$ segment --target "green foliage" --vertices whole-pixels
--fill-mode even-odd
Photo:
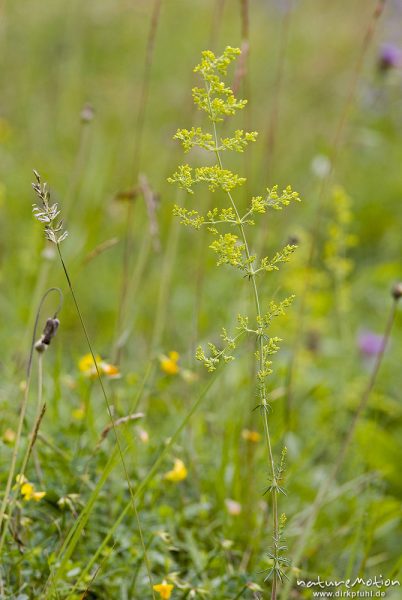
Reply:
[[[32,199],[27,186],[34,165],[51,184],[51,202],[62,209],[71,237],[62,243],[90,335],[105,361],[121,353],[120,378],[106,380],[117,420],[129,414],[135,400],[145,415],[140,424],[124,423],[118,430],[133,487],[137,490],[206,383],[215,382],[137,502],[154,584],[166,579],[175,585],[171,598],[252,599],[269,595],[263,580],[274,565],[290,576],[333,578],[389,576],[402,580],[400,551],[402,486],[400,476],[402,425],[400,358],[402,323],[400,307],[370,401],[341,470],[331,485],[310,534],[305,527],[318,488],[335,463],[376,358],[361,353],[356,341],[362,329],[382,335],[389,303],[388,287],[401,276],[402,169],[400,70],[378,71],[375,45],[363,59],[365,96],[356,95],[335,149],[331,141],[347,97],[352,57],[358,57],[362,19],[369,23],[371,8],[367,2],[314,4],[296,11],[290,42],[278,49],[281,13],[264,2],[250,2],[250,54],[227,66],[228,82],[235,96],[252,90],[252,103],[231,119],[222,114],[217,137],[190,105],[191,57],[212,33],[238,32],[240,3],[227,3],[220,21],[214,2],[163,2],[152,57],[146,52],[148,25],[157,2],[127,3],[90,1],[72,6],[31,0],[27,11],[17,2],[3,2],[0,61],[4,87],[0,112],[0,177],[2,317],[0,461],[2,501],[11,460],[35,311],[46,286],[62,286],[65,297],[58,336],[44,360],[44,398],[47,407],[26,475],[46,496],[39,503],[18,498],[8,537],[2,549],[1,596],[12,599],[44,598],[44,582],[61,566],[59,578],[45,593],[60,600],[127,598],[151,598],[138,529],[130,510],[117,527],[116,520],[130,498],[118,461],[107,467],[114,450],[113,434],[96,447],[108,420],[97,385],[78,371],[77,362],[87,350],[53,247],[65,228],[46,242],[42,231],[49,223],[32,221],[31,202],[43,213],[42,199]],[[289,240],[300,247],[280,269],[256,274],[263,315],[268,311],[271,294],[276,303],[295,292],[299,303],[271,325],[265,336],[283,338],[266,381],[266,398],[273,451],[280,466],[284,434],[290,451],[286,477],[270,474],[264,439],[242,437],[244,429],[263,434],[260,388],[253,389],[252,374],[259,371],[260,335],[251,297],[254,272]],[[207,139],[191,146],[183,161],[193,167],[212,164],[217,149],[226,167],[243,176],[243,157],[249,158],[250,185],[232,189],[240,216],[220,186],[211,198],[205,181],[193,186],[194,195],[178,194],[164,179],[183,141],[172,151],[168,137],[180,124],[201,125]],[[255,260],[241,268],[227,264],[215,269],[217,255],[207,247],[226,232],[240,236],[240,220]],[[138,164],[155,192],[161,249],[154,249],[145,200],[136,179],[133,145],[142,138]],[[270,176],[299,185],[308,201],[302,211],[293,199],[287,211],[266,203],[273,181],[265,181],[268,165]],[[279,551],[267,537],[274,492],[288,519],[289,552]],[[348,198],[349,222],[339,213],[343,201],[315,171],[318,149],[338,157],[331,178]],[[209,358],[208,340],[237,360],[226,367],[222,358],[212,376],[190,354],[198,339]],[[20,449],[26,449],[35,416],[37,377],[34,363],[33,379]],[[185,461],[189,478],[175,485],[163,478],[177,456]],[[137,118],[145,53],[150,61],[148,98],[142,119]],[[121,283],[124,279],[123,254],[126,260],[128,291],[120,336],[115,349]],[[287,73],[298,73],[293,85],[276,87],[275,72],[284,51]],[[284,393],[294,347],[299,347],[291,408]],[[160,370],[158,355],[180,352],[176,376]],[[306,541],[301,559],[284,568],[274,555],[292,557],[301,537]],[[80,530],[71,557],[63,561],[62,547],[71,532]],[[248,147],[243,141],[255,128],[260,132],[250,157],[235,152]],[[56,306],[51,297],[41,314],[39,331]],[[171,219],[170,198],[190,211]],[[80,112],[84,98],[93,103],[92,122]],[[231,515],[224,502],[229,498],[237,502],[242,512]],[[395,1],[384,12],[383,32],[393,15]],[[201,229],[200,237],[178,225],[187,216],[187,226]],[[311,240],[315,240],[315,258],[306,269]],[[309,597],[295,582],[291,594]],[[385,592],[394,600],[399,599],[400,587]],[[271,156],[267,137],[274,122]],[[334,32],[330,45],[326,39],[329,22]],[[303,301],[307,309],[303,320],[297,315]],[[108,475],[98,494],[97,484],[104,473]],[[319,51],[319,68],[311,69]],[[313,221],[320,206],[319,227]],[[306,280],[313,281],[305,297]]]

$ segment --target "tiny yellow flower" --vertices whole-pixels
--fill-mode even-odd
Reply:
[[[159,584],[153,585],[153,589],[158,593],[159,593],[161,599],[164,600],[169,600],[171,596],[174,586],[171,584],[166,583],[165,579],[161,584]]]
[[[258,443],[261,439],[261,434],[256,431],[252,431],[245,428],[242,432],[242,438],[247,441],[254,443]]]
[[[46,492],[42,491],[40,492],[34,491],[33,496],[32,494],[32,499],[37,502],[38,502],[46,496]]]
[[[26,500],[30,500],[32,497],[34,492],[34,488],[32,484],[28,482],[27,482],[21,485],[21,493],[25,501]]]
[[[90,353],[85,355],[79,360],[78,365],[79,370],[86,376],[91,377],[96,377],[97,373],[95,364],[92,356]],[[120,377],[120,372],[117,366],[110,364],[103,360],[99,355],[95,355],[96,364],[100,373],[112,378]]]
[[[79,421],[83,420],[85,416],[85,408],[82,406],[80,406],[80,407],[73,410],[71,414],[72,414],[73,419]]]
[[[91,354],[86,354],[82,357],[81,357],[78,363],[78,367],[80,371],[86,375],[90,375],[97,372],[96,371],[95,366],[93,358]],[[98,365],[98,368],[102,358],[98,355],[96,355],[95,358]]]
[[[164,478],[169,481],[174,482],[179,482],[186,479],[188,472],[182,460],[178,459],[175,459],[173,469],[165,473]]]
[[[10,445],[14,444],[14,443],[16,436],[15,432],[11,429],[9,428],[5,430],[3,435],[2,438],[3,442]]]
[[[18,484],[20,484],[20,491],[22,496],[25,501],[33,500],[39,502],[46,494],[46,492],[39,492],[35,491],[35,486],[27,480],[24,476],[18,475],[16,479]]]
[[[179,354],[175,351],[170,351],[167,356],[164,355],[160,357],[160,364],[162,371],[169,375],[175,375],[179,372],[180,368],[178,364]]]

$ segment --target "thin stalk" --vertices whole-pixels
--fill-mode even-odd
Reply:
[[[308,255],[303,290],[301,294],[297,320],[299,328],[293,344],[288,366],[286,380],[286,409],[290,422],[293,400],[293,388],[299,350],[303,332],[306,308],[306,299],[310,284],[311,267],[314,261],[321,223],[324,212],[322,208],[328,187],[332,178],[341,147],[343,133],[356,96],[357,86],[367,52],[375,32],[376,26],[383,12],[386,0],[378,0],[365,33],[354,71],[350,87],[331,145],[330,166],[326,175],[322,178],[315,209],[315,215],[309,241]]]
[[[244,118],[244,124],[245,130],[251,130],[251,111],[252,101],[249,70],[250,38],[250,4],[249,0],[240,0],[241,41],[241,51],[234,79],[233,88],[235,95],[239,89],[243,88],[244,96],[248,99],[247,104],[243,112]],[[248,152],[244,154],[244,163],[246,178],[246,194],[248,195],[248,182],[250,178],[252,161],[252,150],[250,147]]]
[[[109,417],[113,430],[121,462],[128,487],[140,537],[142,547],[145,557],[148,577],[153,599],[155,595],[152,584],[152,579],[150,566],[145,546],[139,517],[136,506],[135,498],[122,450],[111,408],[108,397],[90,340],[86,327],[75,293],[69,274],[62,255],[59,242],[56,245],[61,263],[74,303],[84,334],[88,347],[90,353],[92,357],[107,409]]]
[[[43,305],[48,295],[54,291],[58,293],[60,297],[60,301],[55,313],[55,318],[61,308],[63,299],[62,294],[59,288],[50,288],[43,295],[38,307],[35,319],[26,372],[26,378],[23,399],[21,405],[19,419],[17,427],[16,437],[12,455],[8,477],[2,503],[0,509],[0,530],[3,523],[8,503],[13,480],[14,480],[17,460],[22,436],[22,432],[28,403],[31,379],[32,371],[32,366],[35,342],[40,314]],[[6,532],[8,526],[5,525],[2,537],[0,541],[0,556],[2,549]]]
[[[145,557],[140,557],[138,561],[138,564],[133,575],[132,581],[131,581],[130,585],[130,589],[134,591],[135,593],[135,587],[136,583],[140,570],[142,559]],[[147,545],[148,549],[151,545],[153,541],[154,537],[152,534],[149,539]],[[136,598],[135,597],[132,593],[132,598]]]
[[[154,0],[152,11],[150,24],[147,39],[146,50],[140,100],[137,115],[137,119],[135,144],[133,160],[134,170],[137,175],[140,171],[140,163],[142,148],[143,136],[150,81],[154,52],[155,43],[160,16],[162,0]]]
[[[223,14],[226,0],[216,0],[215,4],[215,8],[212,25],[210,37],[209,47],[215,49],[217,41],[219,35],[219,31],[222,21]]]
[[[276,478],[276,471],[269,428],[268,417],[269,406],[267,400],[267,394],[265,381],[261,380],[258,385],[258,389],[261,405],[261,413],[263,417],[264,429],[269,462],[273,484],[275,484]],[[273,521],[273,533],[272,537],[273,541],[274,555],[277,556],[277,549],[279,537],[278,503],[277,498],[277,492],[273,488],[272,493]],[[251,257],[247,237],[244,230],[243,223],[232,195],[230,191],[226,192],[236,217],[238,227],[242,241],[244,245],[246,256],[249,261]],[[249,275],[252,287],[255,305],[257,322],[261,321],[261,314],[259,294],[256,279],[256,275],[253,269],[251,269]],[[215,155],[220,169],[224,169],[219,147],[216,122],[212,120],[215,143]],[[259,357],[259,371],[264,371],[263,355],[264,357],[263,349],[264,341],[262,335],[258,335]],[[277,592],[278,577],[275,568],[272,574],[273,578],[272,581],[271,600],[276,600]],[[206,87],[211,116],[213,114],[210,99],[210,89],[206,83]]]
[[[125,219],[125,228],[123,242],[122,265],[122,271],[116,322],[116,334],[119,339],[121,336],[123,323],[127,305],[129,282],[130,276],[129,276],[131,264],[130,257],[132,249],[132,237],[131,233],[133,208],[133,200],[129,199]],[[114,357],[114,361],[118,364],[121,358],[121,348],[119,347]]]
[[[80,135],[74,165],[72,169],[68,188],[64,198],[64,220],[67,221],[72,209],[75,204],[73,204],[73,199],[77,200],[77,193],[79,186],[81,174],[83,173],[86,160],[88,153],[88,148],[91,137],[91,122],[81,119]]]
[[[250,104],[250,94],[248,76],[248,68],[250,44],[249,33],[250,28],[249,9],[249,0],[240,0],[241,26],[241,36],[242,40],[241,47],[241,53],[234,79],[233,88],[235,94],[238,90],[243,82],[245,94],[248,99],[248,104]],[[248,122],[249,112],[246,108],[246,127],[248,127]]]
[[[134,267],[130,283],[128,283],[127,296],[127,303],[130,298],[135,298],[145,269],[151,248],[151,240],[148,231],[144,231],[143,236],[136,263]],[[120,325],[118,331],[119,336],[115,343],[113,354],[115,363],[119,363],[121,359],[121,352],[129,337],[133,329],[135,320],[135,315],[131,314],[129,326],[119,319]],[[123,310],[121,315],[125,316],[125,310]]]
[[[161,277],[155,318],[150,350],[151,358],[158,347],[161,341],[167,317],[167,309],[169,291],[177,250],[180,232],[180,225],[176,218],[171,224],[163,265]]]
[[[395,297],[386,323],[381,349],[377,356],[367,384],[363,392],[358,406],[338,454],[336,461],[326,480],[322,484],[311,507],[311,511],[303,527],[303,532],[296,545],[292,561],[293,565],[297,567],[301,559],[310,535],[315,523],[320,510],[332,485],[336,478],[343,464],[354,437],[357,426],[367,406],[371,394],[374,388],[378,373],[383,361],[385,350],[388,345],[392,329],[395,319],[399,297]],[[283,600],[287,600],[291,587],[294,575],[290,574],[281,596]]]
[[[37,384],[38,388],[37,393],[38,396],[37,401],[37,409],[33,427],[29,438],[29,442],[20,472],[23,476],[25,474],[27,467],[34,445],[36,441],[40,425],[46,410],[46,405],[43,401],[43,355],[41,352],[38,356],[38,379]]]
[[[248,589],[248,584],[247,584],[243,586],[239,592],[233,599],[234,600],[239,600],[242,596],[244,592]]]
[[[29,442],[23,459],[21,468],[19,470],[19,477],[23,478],[25,474],[31,453],[36,440],[38,431],[42,420],[45,413],[46,407],[42,402],[43,382],[43,355],[39,353],[38,360],[38,391],[37,412],[32,430],[29,436]],[[14,511],[17,500],[17,494],[15,494],[11,500],[6,523],[3,530],[0,541],[0,553],[4,544]]]
[[[149,89],[156,37],[160,15],[162,0],[154,0],[147,40],[139,104],[136,119],[136,125],[135,142],[133,159],[134,182],[138,179],[142,151],[143,137]],[[130,258],[132,247],[133,202],[129,200],[127,210],[122,263],[122,279],[117,317],[117,335],[121,336],[121,328],[124,321],[127,305],[128,293],[130,282],[130,271],[131,263]],[[118,358],[121,359],[122,348],[119,347]]]
[[[84,529],[90,517],[92,511],[102,489],[114,467],[118,457],[117,446],[115,445],[101,474],[92,492],[73,525],[67,533],[58,552],[57,558],[57,562],[51,570],[44,589],[45,590],[50,586],[62,575],[75,548],[81,538]],[[128,504],[127,509],[131,509],[131,499]]]
[[[87,156],[91,125],[89,121],[83,121],[81,118],[81,126],[77,152],[75,158],[74,165],[70,171],[69,185],[64,200],[64,221],[67,221],[73,205],[72,201],[73,197],[77,200],[76,196],[78,188],[80,177],[85,165],[85,160]],[[33,296],[32,306],[35,306],[40,295],[47,281],[53,257],[49,258],[42,255],[41,259],[41,263]],[[43,249],[52,250],[52,246],[45,242]],[[28,322],[29,324],[33,320],[33,316],[31,312]],[[24,338],[24,345],[28,341]]]
[[[268,174],[269,179],[273,170],[273,162],[278,130],[280,103],[283,84],[285,68],[285,62],[286,52],[288,45],[290,27],[293,10],[290,7],[285,9],[280,28],[281,33],[280,37],[278,58],[276,68],[273,89],[273,99],[270,114],[267,136],[267,151],[266,155]]]
[[[37,274],[35,287],[32,293],[31,300],[31,308],[27,323],[30,325],[35,319],[35,313],[37,309],[37,306],[43,293],[43,289],[46,289],[46,284],[51,266],[52,259],[43,257],[42,253],[44,249],[49,250],[53,250],[48,242],[44,242],[41,253],[41,263],[38,274]],[[30,327],[26,327],[24,335],[21,345],[23,349],[28,345],[30,336]]]

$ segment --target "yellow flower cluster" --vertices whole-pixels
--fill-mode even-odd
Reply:
[[[86,354],[79,360],[78,365],[80,371],[86,376],[91,378],[96,377],[97,373],[95,364],[93,358],[91,354]],[[110,364],[105,361],[98,355],[95,356],[96,364],[101,375],[106,375],[107,377],[114,378],[120,377],[120,372],[118,367],[114,365]]]
[[[246,429],[245,428],[242,432],[242,438],[248,442],[257,443],[261,440],[261,435],[259,432]]]
[[[43,491],[36,491],[34,484],[28,481],[24,475],[20,474],[16,476],[16,486],[14,487],[19,487],[22,496],[25,501],[33,500],[39,502],[47,493]]]
[[[183,461],[176,458],[174,462],[173,469],[164,474],[164,478],[169,481],[177,483],[187,478],[188,471]]]
[[[160,364],[162,371],[169,375],[177,375],[180,370],[178,363],[180,357],[178,352],[174,351],[170,351],[167,356],[164,355],[160,357]]]
[[[172,584],[168,584],[165,580],[160,584],[153,585],[153,589],[158,593],[159,593],[161,599],[164,600],[169,600],[171,597],[172,591],[174,587]]]

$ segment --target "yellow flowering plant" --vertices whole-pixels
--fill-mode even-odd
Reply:
[[[260,294],[258,281],[264,274],[278,270],[282,263],[288,262],[296,248],[295,244],[288,244],[271,256],[257,256],[252,247],[253,242],[248,233],[249,228],[255,225],[256,219],[271,210],[281,210],[293,202],[300,200],[299,195],[289,186],[280,192],[277,185],[266,189],[265,193],[251,198],[245,210],[241,210],[233,195],[247,180],[225,167],[223,156],[231,152],[243,153],[257,138],[257,132],[237,129],[231,135],[223,137],[218,130],[218,125],[226,119],[245,107],[247,100],[237,99],[232,89],[225,81],[228,68],[240,53],[239,49],[228,46],[220,57],[209,51],[203,51],[200,63],[193,69],[202,79],[202,86],[192,88],[193,98],[196,107],[207,115],[210,125],[209,131],[202,128],[179,129],[174,137],[182,144],[185,154],[196,148],[210,154],[212,161],[206,166],[193,166],[187,163],[180,165],[168,180],[193,196],[197,187],[205,185],[210,192],[217,193],[226,198],[227,205],[213,207],[205,214],[196,209],[175,205],[174,213],[183,225],[198,230],[205,227],[212,237],[209,247],[216,255],[217,266],[227,265],[232,267],[250,282],[255,309],[253,316],[238,315],[236,330],[232,334],[224,327],[221,333],[222,342],[219,346],[210,342],[207,350],[199,346],[196,352],[196,358],[203,363],[209,372],[215,371],[219,364],[231,362],[235,358],[233,353],[242,337],[253,336],[255,340],[256,384],[259,408],[262,416],[270,475],[270,481],[267,490],[271,495],[272,505],[272,545],[268,555],[272,565],[264,581],[272,580],[271,599],[276,600],[279,581],[283,580],[289,562],[283,553],[285,549],[282,538],[281,518],[278,511],[278,495],[285,490],[279,485],[282,477],[283,460],[278,468],[275,463],[269,426],[270,407],[266,380],[271,373],[271,358],[279,349],[280,338],[271,335],[272,320],[283,314],[293,301],[293,295],[278,302],[272,300],[268,302]],[[245,437],[249,441],[259,441],[255,432],[248,432]]]

